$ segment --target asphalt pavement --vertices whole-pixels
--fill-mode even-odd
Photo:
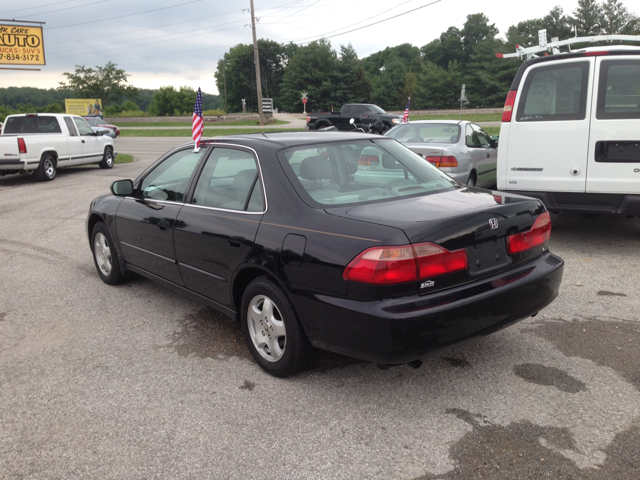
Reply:
[[[554,215],[550,249],[566,260],[565,274],[559,298],[538,315],[495,334],[426,356],[420,369],[403,366],[386,368],[323,352],[315,368],[287,380],[277,379],[262,372],[249,356],[237,324],[202,305],[138,276],[118,288],[103,284],[95,270],[85,230],[85,220],[91,199],[107,192],[114,179],[133,178],[169,148],[185,141],[179,138],[117,138],[116,150],[134,155],[138,161],[103,171],[94,166],[61,170],[54,181],[43,183],[28,175],[0,177],[0,478],[98,478],[449,479],[640,479],[640,294],[638,245],[640,220],[605,216],[590,218],[572,214]]]

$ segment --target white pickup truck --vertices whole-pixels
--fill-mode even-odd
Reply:
[[[43,181],[49,181],[54,179],[58,168],[76,165],[96,163],[102,168],[108,169],[113,167],[116,154],[112,138],[105,136],[100,132],[94,132],[90,125],[80,116],[64,114],[23,114],[7,116],[0,134],[0,175],[19,173],[25,171],[34,171],[37,178]]]

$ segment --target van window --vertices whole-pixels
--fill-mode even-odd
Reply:
[[[584,119],[586,115],[586,102],[589,68],[589,62],[578,62],[569,64],[546,66],[531,70],[525,81],[521,98],[518,105],[516,122],[579,120]]]
[[[599,81],[596,118],[601,119],[640,119],[640,60],[607,60],[601,62]]]

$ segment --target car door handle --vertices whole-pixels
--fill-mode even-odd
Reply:
[[[169,221],[168,223],[166,220],[160,220],[157,225],[158,229],[159,229],[163,231],[168,230],[166,229],[170,227]]]
[[[85,140],[83,139],[82,138],[81,143],[85,143]]]
[[[490,153],[487,153],[487,158],[491,157],[490,156]]]
[[[228,241],[228,245],[232,247],[236,247],[237,248],[242,246],[245,241],[245,237],[230,237]]]

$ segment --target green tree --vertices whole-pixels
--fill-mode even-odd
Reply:
[[[547,37],[549,40],[554,37],[560,40],[564,40],[572,37],[574,32],[573,30],[571,17],[564,14],[563,9],[559,6],[555,6],[543,19],[543,24],[547,31]]]
[[[604,34],[633,34],[637,33],[639,24],[637,17],[628,11],[626,7],[618,0],[606,0],[601,7],[601,14],[600,23]]]
[[[67,77],[67,83],[59,82],[60,86],[57,88],[60,90],[77,92],[81,97],[101,99],[103,106],[120,101],[122,98],[135,99],[139,91],[134,87],[128,84],[127,78],[129,75],[122,69],[118,69],[116,64],[109,61],[105,66],[96,66],[95,69],[83,66],[76,66],[74,73],[64,72],[63,75]]]
[[[573,19],[578,31],[578,36],[588,36],[599,35],[602,30],[601,22],[602,16],[602,6],[595,0],[578,0],[578,7],[573,12]]]
[[[439,38],[420,48],[422,55],[425,62],[431,62],[445,69],[448,68],[449,62],[455,62],[461,64],[466,62],[466,56],[463,48],[461,31],[455,27],[449,27],[446,31],[441,34]]]
[[[372,85],[371,101],[386,110],[398,110],[403,109],[406,103],[406,96],[403,101],[401,92],[405,76],[408,72],[406,64],[400,57],[392,58],[382,67],[377,75],[373,78]]]
[[[334,89],[334,81],[339,70],[338,64],[339,60],[336,51],[332,49],[329,40],[322,39],[298,48],[295,54],[290,60],[285,71],[281,87],[281,102],[282,108],[288,111],[301,111],[303,106],[301,100],[301,92],[308,92],[307,111],[327,110],[333,106],[341,106],[344,101],[345,89],[337,93]]]
[[[462,81],[461,68],[457,61],[452,61],[445,69],[434,62],[429,62],[425,65],[424,72],[419,77],[419,84],[416,96],[412,97],[411,108],[416,109],[424,109],[455,108],[458,104],[458,100]]]
[[[499,31],[495,26],[495,24],[489,24],[489,19],[482,13],[468,15],[461,32],[464,51],[466,55],[467,63],[471,61],[471,57],[480,43],[486,40],[494,40]]]
[[[166,86],[159,89],[153,96],[148,111],[153,115],[162,116],[192,114],[196,96],[196,91],[190,87],[184,86],[177,90],[172,86]]]

